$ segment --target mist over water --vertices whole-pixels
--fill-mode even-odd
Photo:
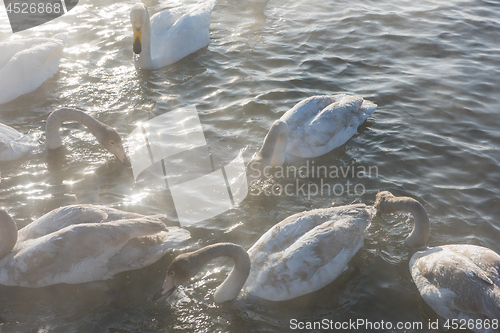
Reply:
[[[500,204],[500,131],[500,89],[500,4],[496,1],[366,1],[292,1],[270,0],[262,5],[240,0],[218,0],[213,10],[210,30],[211,44],[177,63],[152,72],[135,70],[132,58],[132,31],[128,14],[135,1],[83,0],[65,16],[33,29],[12,35],[3,6],[0,12],[0,39],[49,36],[65,31],[69,35],[58,73],[34,92],[0,106],[0,121],[43,142],[45,121],[49,113],[63,106],[80,108],[117,130],[124,139],[140,123],[183,106],[196,106],[215,164],[233,159],[241,148],[246,162],[258,150],[271,124],[299,101],[313,95],[345,93],[358,94],[379,106],[348,143],[324,156],[310,161],[316,166],[346,168],[377,168],[377,173],[365,178],[349,173],[336,178],[324,173],[318,177],[277,176],[251,192],[238,208],[188,228],[193,238],[157,263],[145,269],[123,273],[105,282],[31,289],[0,286],[0,332],[290,332],[290,320],[342,322],[359,319],[390,322],[422,322],[427,333],[426,324],[437,316],[421,299],[408,271],[409,251],[403,242],[412,227],[413,220],[404,213],[374,218],[363,247],[352,260],[348,272],[322,290],[291,301],[272,303],[246,298],[216,306],[212,294],[233,267],[230,260],[220,259],[210,262],[192,282],[182,287],[166,302],[156,305],[150,298],[161,286],[166,268],[176,254],[218,242],[235,242],[247,249],[274,224],[295,213],[316,208],[357,203],[373,204],[379,189],[414,197],[424,204],[431,219],[430,246],[458,243],[482,245],[500,253]],[[20,229],[52,209],[75,203],[99,204],[145,214],[175,213],[165,189],[134,182],[132,172],[99,146],[93,136],[80,124],[66,123],[61,130],[65,149],[51,156],[40,150],[21,160],[1,164],[0,205],[11,214]],[[365,191],[326,195],[290,195],[261,191],[291,184],[322,184],[331,185],[362,184]],[[151,13],[194,1],[147,1]]]

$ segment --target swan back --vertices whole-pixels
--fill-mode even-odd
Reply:
[[[134,58],[135,67],[150,70],[154,70],[175,63],[190,54],[204,47],[210,43],[209,30],[211,13],[216,0],[210,0],[187,6],[183,6],[159,12],[147,19],[142,18],[143,15],[149,15],[146,7],[142,4],[135,5],[132,9],[131,14],[131,20],[132,24],[137,31],[141,26],[140,39],[141,48],[136,44],[137,38],[134,36],[134,48],[138,51]]]
[[[54,210],[19,231],[19,238],[12,251],[0,261],[0,284],[6,285],[30,287],[40,287],[60,283],[80,283],[108,279],[117,273],[146,266],[160,259],[169,249],[190,237],[189,232],[177,227],[166,228],[162,216],[144,216],[101,206],[73,205]]]
[[[349,261],[362,246],[366,230],[370,224],[374,209],[363,204],[320,209],[293,215],[280,222],[265,233],[252,247],[248,252],[250,256],[252,264],[250,275],[244,288],[251,294],[267,300],[277,301],[291,299],[318,290],[331,282],[342,272],[346,269]]]
[[[410,263],[410,270],[414,281],[425,302],[441,316],[447,319],[455,319],[459,318],[470,319],[500,319],[500,256],[492,250],[482,247],[471,245],[447,245],[432,248],[417,252],[412,256]]]
[[[154,15],[151,20],[151,56],[155,67],[163,67],[178,61],[190,54],[206,46],[210,43],[209,29],[212,11],[215,1],[211,0],[189,6],[185,6],[168,12],[164,11]]]
[[[300,102],[282,116],[281,120],[287,122],[289,129],[289,140],[287,146],[287,153],[294,156],[304,158],[311,158],[321,156],[342,145],[348,141],[357,131],[358,126],[362,124],[375,110],[377,105],[358,96],[353,96],[344,94],[336,95],[314,96]]]
[[[0,104],[8,102],[24,94],[34,91],[44,82],[51,77],[58,71],[59,65],[59,61],[66,43],[66,34],[58,34],[51,38],[41,38],[29,39],[22,41],[8,41],[0,43],[0,47],[2,54],[0,57],[0,76],[2,79],[0,83]]]

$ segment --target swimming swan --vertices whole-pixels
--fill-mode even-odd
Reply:
[[[157,13],[150,18],[147,7],[141,3],[133,6],[130,13],[130,19],[132,24],[134,35],[134,41],[133,46],[135,67],[139,69],[154,70],[175,63],[190,54],[204,47],[210,43],[209,30],[211,15],[215,0],[210,0],[188,6],[184,6],[162,11]]]
[[[332,282],[347,268],[347,264],[362,246],[366,231],[370,224],[374,209],[363,204],[352,205],[313,210],[292,215],[274,226],[263,235],[247,252],[240,246],[228,243],[211,245],[190,253],[182,254],[175,258],[168,268],[166,277],[161,290],[154,298],[163,300],[172,294],[178,286],[189,281],[208,261],[220,257],[231,257],[235,263],[234,268],[226,279],[217,289],[213,297],[217,303],[235,299],[242,289],[248,294],[272,301],[280,301],[292,299],[320,289]]]
[[[120,272],[142,268],[157,261],[169,250],[190,237],[189,231],[176,227],[166,227],[162,220],[164,216],[156,215],[146,216],[139,214],[126,212],[102,206],[84,205],[72,205],[53,210],[18,231],[15,222],[5,211],[0,210],[0,285],[36,288],[60,283],[73,284],[108,279]]]
[[[357,129],[376,109],[377,105],[358,96],[341,94],[337,95],[327,95],[310,97],[298,103],[278,120],[274,122],[265,138],[261,149],[253,158],[249,164],[250,173],[255,172],[262,173],[265,168],[270,166],[274,167],[282,165],[288,157],[311,158],[323,155],[344,144],[356,133]]]
[[[485,319],[489,319],[490,327],[493,319],[500,319],[500,255],[487,248],[473,245],[447,245],[429,248],[426,244],[430,231],[429,217],[425,209],[417,200],[407,197],[396,197],[389,192],[378,192],[375,206],[380,213],[387,214],[398,211],[407,211],[413,215],[415,223],[413,231],[405,240],[407,245],[418,250],[411,258],[409,265],[412,277],[424,301],[440,316],[446,319],[457,319],[474,320],[474,324],[479,319],[485,325]],[[478,332],[493,332],[475,325],[473,331]]]
[[[42,83],[53,76],[58,71],[60,58],[66,43],[66,34],[58,34],[51,38],[29,38],[0,42],[0,104],[6,103],[15,99],[21,95],[32,92],[42,85]]]
[[[46,124],[46,140],[45,144],[47,148],[52,150],[60,147],[62,143],[59,131],[63,122],[68,121],[76,121],[86,126],[102,146],[117,157],[123,163],[127,166],[131,165],[125,153],[120,135],[111,127],[99,121],[82,111],[74,109],[62,108],[51,113],[48,118]],[[32,141],[30,137],[23,135],[14,129],[10,127],[0,123],[0,161],[10,161],[15,160],[27,154],[38,147],[38,143]]]

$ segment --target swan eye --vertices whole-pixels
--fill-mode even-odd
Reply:
[[[113,145],[115,145],[115,142],[113,141],[109,142]]]
[[[175,274],[175,272],[174,271],[171,271],[167,274],[170,274],[168,275],[173,277]]]

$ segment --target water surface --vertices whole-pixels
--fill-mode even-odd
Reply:
[[[0,107],[0,121],[42,141],[45,121],[50,112],[62,106],[78,107],[117,129],[124,139],[139,123],[182,106],[196,106],[213,154],[226,159],[225,145],[243,148],[246,161],[257,151],[270,125],[297,102],[312,95],[344,93],[359,94],[379,105],[377,111],[360,127],[359,133],[341,147],[314,161],[315,165],[343,168],[377,167],[371,177],[311,177],[297,180],[302,184],[320,184],[321,178],[332,186],[363,185],[363,192],[345,191],[338,195],[250,195],[238,208],[189,228],[193,238],[152,267],[122,274],[105,283],[32,289],[0,287],[0,332],[289,332],[290,320],[307,321],[331,320],[335,322],[363,319],[375,322],[423,322],[437,319],[434,313],[421,299],[408,271],[409,250],[402,244],[413,223],[405,213],[374,218],[364,245],[351,262],[349,273],[323,289],[299,299],[277,303],[243,299],[215,306],[212,293],[232,269],[230,260],[213,260],[190,284],[183,287],[166,303],[156,304],[149,299],[161,284],[166,268],[175,254],[217,242],[232,241],[248,249],[266,230],[289,215],[306,210],[356,202],[372,204],[379,189],[414,197],[424,204],[431,218],[430,246],[458,243],[482,245],[499,253],[500,141],[499,93],[500,81],[500,3],[493,1],[367,1],[292,1],[270,0],[262,6],[239,0],[217,0],[210,29],[211,44],[173,65],[152,72],[136,71],[132,60],[132,34],[128,14],[133,1],[83,0],[64,17],[12,37],[50,36],[66,30],[69,38],[57,74],[35,91]],[[20,228],[54,208],[75,203],[101,204],[146,214],[173,213],[164,190],[133,182],[132,172],[98,146],[94,138],[79,124],[70,123],[63,125],[64,151],[49,157],[40,150],[20,161],[1,164],[0,203],[15,219]],[[150,1],[145,1],[152,13],[193,1]],[[12,36],[5,13],[0,12],[0,41]],[[283,185],[298,179],[287,177],[272,181]]]

